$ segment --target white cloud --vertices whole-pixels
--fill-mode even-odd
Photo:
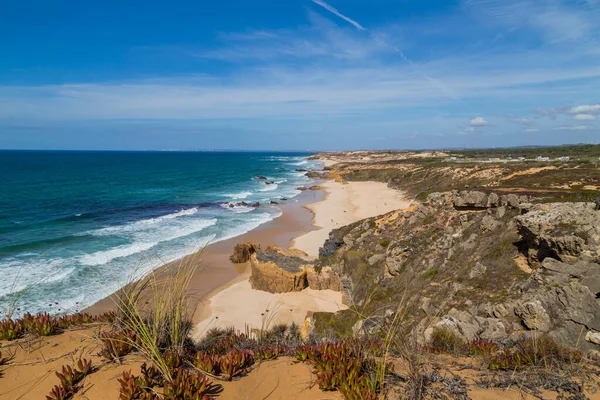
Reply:
[[[586,130],[587,128],[587,126],[583,125],[577,125],[575,126],[562,126],[554,128],[555,131],[573,131]]]
[[[597,105],[584,105],[573,107],[569,112],[572,114],[596,114],[600,113],[600,104],[595,104]]]
[[[479,127],[488,125],[488,123],[484,118],[480,117],[475,117],[469,121],[469,125],[472,127]]]
[[[593,115],[587,114],[578,114],[574,116],[575,121],[576,120],[594,120],[597,118]]]

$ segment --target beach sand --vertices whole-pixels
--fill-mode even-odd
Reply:
[[[288,324],[292,322],[302,326],[308,312],[334,312],[348,308],[342,302],[342,293],[329,290],[319,291],[308,289],[298,292],[274,294],[252,289],[246,272],[240,276],[232,283],[220,289],[205,299],[200,323],[196,325],[195,336],[200,337],[211,327],[227,327],[232,326],[239,330],[267,328],[279,323]],[[394,210],[408,207],[411,203],[402,197],[401,193],[389,188],[384,183],[368,182],[352,182],[345,184],[329,181],[319,185],[326,193],[324,199],[303,206],[314,214],[313,222],[317,229],[303,234],[292,241],[293,246],[306,252],[313,257],[317,257],[319,248],[327,238],[331,230],[368,217],[375,216]]]
[[[344,184],[332,181],[320,183],[321,190],[307,190],[295,198],[298,202],[281,204],[282,216],[238,237],[209,245],[199,253],[190,255],[181,260],[171,263],[160,269],[160,273],[168,273],[177,269],[178,263],[187,261],[199,263],[198,269],[190,284],[190,295],[196,308],[192,322],[197,325],[193,334],[197,337],[213,327],[234,327],[239,330],[262,328],[279,323],[290,323],[303,324],[308,312],[333,312],[347,308],[342,302],[342,294],[331,290],[317,291],[306,289],[301,292],[274,294],[252,289],[249,282],[250,270],[248,264],[233,264],[229,259],[235,245],[242,242],[257,242],[264,248],[271,244],[286,248],[294,247],[304,251],[314,258],[318,257],[318,250],[327,238],[331,230],[365,218],[382,214],[392,210],[408,207],[410,203],[402,197],[401,192],[388,188],[386,184],[374,182],[351,182]],[[112,298],[107,297],[86,310],[95,314],[115,309]]]
[[[330,231],[366,218],[383,214],[398,209],[408,208],[411,203],[403,197],[401,192],[388,188],[387,184],[378,182],[349,182],[345,184],[334,181],[327,181],[319,186],[326,192],[325,199],[305,206],[314,213],[313,222],[317,229],[306,233],[293,240],[292,246],[305,252],[312,257],[317,258],[319,249],[328,237]]]

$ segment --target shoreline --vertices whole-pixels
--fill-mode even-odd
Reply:
[[[306,190],[294,197],[295,202],[280,204],[282,215],[265,223],[256,228],[241,235],[228,239],[210,244],[205,248],[168,263],[156,269],[153,273],[167,273],[182,262],[191,261],[198,263],[198,268],[190,283],[190,294],[196,301],[196,310],[193,315],[192,322],[197,323],[202,312],[202,304],[204,300],[228,285],[233,283],[246,272],[246,264],[233,264],[229,259],[236,244],[243,242],[259,242],[263,248],[271,244],[287,248],[295,237],[314,228],[312,222],[313,217],[312,212],[304,206],[322,199],[325,194],[321,191]],[[98,314],[115,309],[112,296],[119,291],[108,295],[82,311]]]
[[[308,289],[298,292],[274,294],[252,289],[249,281],[250,269],[248,264],[233,264],[229,259],[236,244],[244,242],[257,242],[263,249],[269,245],[302,250],[315,260],[318,256],[318,251],[328,237],[330,231],[365,218],[376,216],[398,209],[410,207],[411,203],[399,192],[380,182],[352,182],[343,184],[332,180],[322,180],[315,182],[321,189],[303,191],[294,198],[295,202],[281,204],[282,215],[240,236],[211,244],[204,249],[158,268],[157,273],[168,273],[180,263],[189,260],[200,264],[190,283],[190,295],[193,300],[192,305],[195,309],[192,319],[195,337],[215,326],[225,327],[232,326],[241,331],[247,328],[257,329],[265,326],[265,318],[269,324],[294,322],[302,327],[309,312],[334,312],[348,308],[342,301],[342,293],[329,290],[319,291]],[[85,310],[96,314],[115,309],[111,294]]]
[[[342,293],[330,290],[313,290],[308,288],[299,292],[271,293],[253,289],[249,281],[250,271],[246,270],[234,280],[212,292],[202,302],[202,311],[200,321],[196,323],[193,336],[197,338],[213,327],[233,327],[239,331],[268,328],[280,323],[286,324],[295,323],[306,333],[311,328],[305,318],[313,312],[335,312],[349,308],[342,301]],[[312,228],[291,239],[289,248],[301,249],[314,258],[318,257],[318,250],[327,238],[331,230],[360,220],[410,206],[412,202],[403,197],[401,192],[388,188],[386,184],[378,182],[352,182],[344,185],[333,181],[325,181],[320,183],[322,199],[303,205],[302,208],[312,214]],[[372,198],[378,199],[378,203],[373,203]]]

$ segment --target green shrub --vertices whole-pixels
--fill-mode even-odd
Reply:
[[[583,353],[576,349],[571,349],[560,344],[554,340],[546,336],[523,340],[517,343],[514,349],[507,349],[492,358],[488,366],[492,370],[515,370],[526,367],[543,367],[547,368],[580,362],[583,358]]]
[[[433,331],[427,350],[434,353],[438,353],[461,354],[465,353],[467,349],[467,345],[464,340],[450,329],[448,328],[442,328],[436,327]]]
[[[380,245],[385,248],[389,246],[390,242],[390,240],[388,239],[383,239],[379,241],[379,245]]]

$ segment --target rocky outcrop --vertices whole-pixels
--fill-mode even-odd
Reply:
[[[245,263],[249,261],[251,256],[258,250],[260,250],[260,244],[253,242],[246,242],[237,244],[234,248],[233,253],[230,257],[230,260],[234,263]]]
[[[259,250],[250,257],[251,270],[252,274],[250,280],[253,288],[273,293],[300,291],[308,287],[314,290],[332,290],[339,291],[341,287],[340,280],[330,267],[315,266],[315,264],[305,252],[295,249],[286,249],[271,245],[264,251]]]
[[[527,246],[527,255],[531,264],[537,267],[547,257],[553,258],[567,262],[573,262],[579,259],[589,261],[600,260],[600,211],[596,210],[596,204],[591,203],[559,203],[539,204],[534,206],[525,214],[516,218],[517,226]]]
[[[600,212],[594,203],[562,203],[532,204],[530,198],[515,194],[497,194],[480,191],[456,191],[430,194],[424,203],[406,210],[400,210],[375,218],[370,218],[333,231],[320,251],[324,267],[331,267],[349,303],[378,310],[394,308],[403,302],[413,305],[406,313],[407,329],[414,327],[424,342],[436,327],[450,329],[465,340],[486,339],[502,341],[543,334],[553,337],[565,344],[579,347],[583,350],[599,350],[600,330]],[[383,321],[383,316],[374,311],[373,321]],[[357,324],[355,331],[365,331],[364,324]]]
[[[524,195],[509,194],[507,195],[499,195],[495,193],[487,193],[479,191],[453,191],[451,197],[443,198],[444,194],[437,194],[429,201],[438,202],[442,199],[446,199],[451,201],[453,206],[457,209],[483,209],[500,207],[504,206],[512,208],[519,208],[521,204],[527,203],[530,199]]]
[[[309,263],[298,257],[292,257],[273,251],[272,247],[269,251],[265,251],[259,250],[250,256],[251,274],[250,281],[252,288],[272,293],[280,293],[301,291],[308,286],[307,277],[307,273],[304,267]]]

